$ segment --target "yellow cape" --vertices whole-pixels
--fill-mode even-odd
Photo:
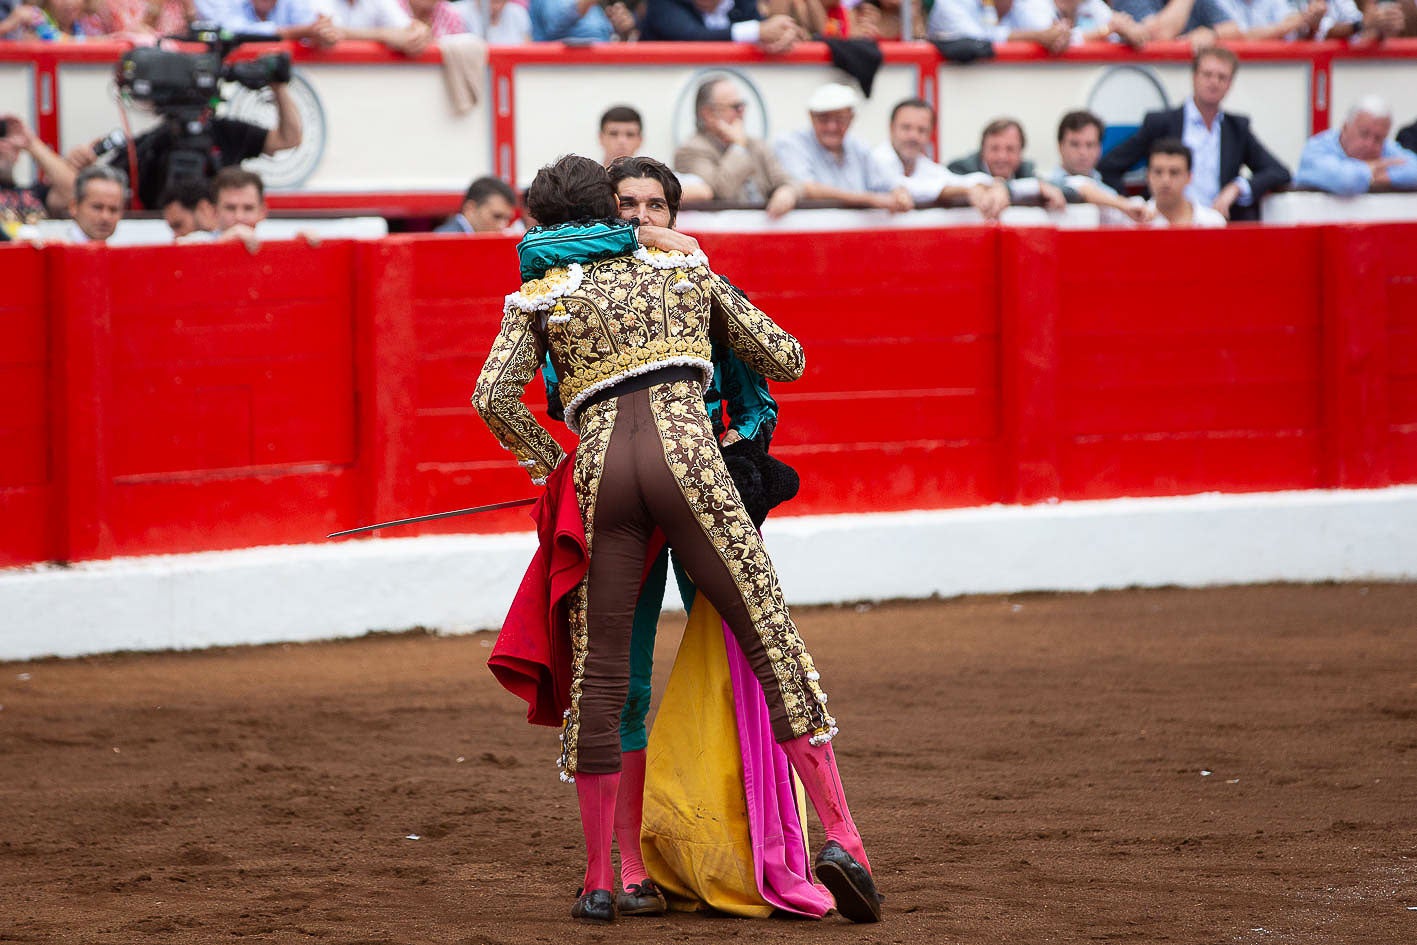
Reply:
[[[649,739],[641,848],[648,873],[664,891],[672,908],[681,912],[709,908],[744,917],[765,918],[774,910],[759,893],[746,805],[743,765],[722,618],[701,593],[696,599]],[[799,819],[806,824],[803,802],[799,791]]]

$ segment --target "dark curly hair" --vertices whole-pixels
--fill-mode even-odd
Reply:
[[[597,161],[578,155],[567,155],[540,169],[525,196],[526,209],[539,225],[550,226],[582,219],[614,219],[618,217],[618,203],[614,189],[604,168]]]
[[[663,188],[670,213],[670,228],[674,226],[682,195],[682,187],[676,175],[668,166],[657,160],[648,157],[636,155],[618,158],[612,162],[608,170],[609,179],[618,194],[618,185],[621,180],[636,178],[645,178],[658,181]]]

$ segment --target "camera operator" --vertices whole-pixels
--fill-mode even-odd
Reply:
[[[302,127],[299,112],[285,82],[270,82],[277,111],[277,125],[269,129],[241,120],[217,117],[209,119],[211,152],[208,156],[204,176],[209,179],[219,170],[262,155],[270,155],[300,145],[302,138]],[[168,184],[168,158],[173,146],[174,131],[166,123],[138,136],[133,143],[137,153],[138,171],[137,196],[144,207],[156,208],[158,199]],[[95,149],[107,140],[99,139],[69,152],[64,159],[78,171],[99,160]],[[112,151],[106,163],[122,169],[127,164],[127,149],[120,146]]]

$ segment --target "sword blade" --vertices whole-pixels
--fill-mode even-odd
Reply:
[[[538,498],[525,498],[458,510],[430,514],[338,531],[327,535],[328,539],[359,533],[435,520],[512,508],[534,504]]]

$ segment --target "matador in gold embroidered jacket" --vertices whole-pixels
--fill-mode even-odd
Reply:
[[[590,555],[588,572],[571,599],[572,669],[571,708],[562,736],[565,773],[610,773],[620,770],[619,718],[628,687],[629,646],[634,608],[650,538],[659,528],[691,576],[731,627],[762,686],[778,741],[808,734],[817,743],[836,733],[815,668],[789,614],[772,564],[724,465],[701,393],[712,378],[712,338],[726,342],[740,358],[772,381],[792,381],[802,374],[805,360],[799,342],[710,269],[704,254],[666,253],[642,247],[633,254],[550,270],[508,297],[502,324],[477,383],[473,402],[493,432],[538,482],[564,458],[560,447],[520,400],[548,351],[559,378],[567,425],[580,435],[573,476]]]

